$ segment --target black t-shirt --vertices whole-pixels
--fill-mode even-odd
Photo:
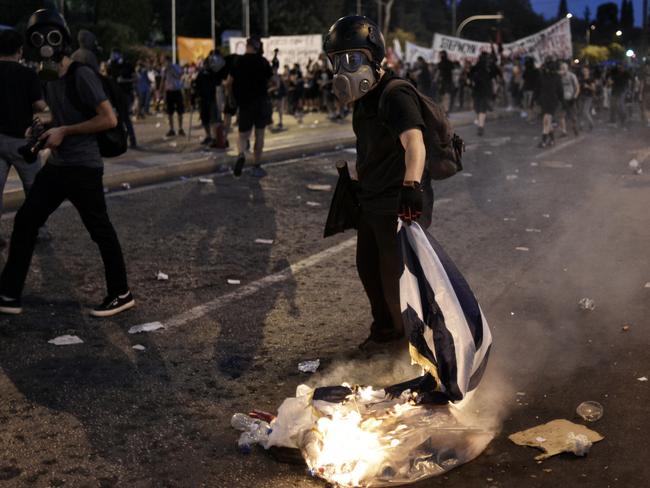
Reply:
[[[236,59],[233,64],[231,74],[233,78],[233,91],[235,99],[240,106],[257,105],[261,99],[268,97],[268,87],[269,81],[272,75],[272,68],[268,61],[262,56],[258,54],[244,54]]]
[[[26,130],[31,124],[33,116],[33,103],[43,99],[40,81],[35,71],[16,62],[6,61],[0,61],[0,133],[18,138],[23,138]]]
[[[419,99],[410,87],[396,87],[391,90],[384,102],[383,113],[379,114],[379,99],[389,80],[397,77],[392,71],[388,71],[382,78],[377,86],[366,95],[355,103],[353,117],[353,127],[357,140],[357,158],[356,167],[361,190],[360,197],[362,208],[373,213],[396,216],[399,192],[402,186],[405,172],[404,150],[399,139],[400,134],[409,129],[424,127]]]

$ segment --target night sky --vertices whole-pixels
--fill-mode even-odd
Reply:
[[[595,18],[598,5],[603,3],[607,3],[608,0],[567,0],[568,7],[569,11],[578,17],[583,18],[584,14],[585,6],[589,6],[591,13],[591,19]],[[559,0],[531,0],[531,4],[535,10],[543,15],[547,18],[551,18],[556,16],[559,4]],[[633,0],[635,20],[635,25],[640,26],[641,22],[642,0]],[[618,4],[620,13],[621,0],[611,0]]]

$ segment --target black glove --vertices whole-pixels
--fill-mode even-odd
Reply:
[[[398,217],[408,224],[418,219],[422,213],[423,203],[423,190],[420,184],[414,181],[412,184],[405,185],[400,189],[398,208]]]

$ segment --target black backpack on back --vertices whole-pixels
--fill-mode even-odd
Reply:
[[[93,70],[100,80],[105,93],[116,114],[118,122],[115,127],[96,134],[98,144],[101,156],[107,158],[116,157],[127,152],[128,142],[128,133],[126,123],[129,116],[128,106],[126,98],[123,92],[114,80],[98,73]],[[88,65],[78,62],[73,62],[69,67],[64,79],[66,84],[66,95],[76,109],[90,119],[96,115],[95,108],[84,106],[77,93],[76,86],[76,70],[80,67]]]
[[[434,180],[442,180],[450,177],[463,170],[462,161],[462,154],[464,150],[464,142],[458,135],[454,133],[446,115],[442,109],[431,99],[417,90],[410,82],[402,79],[391,79],[380,96],[379,105],[379,110],[382,114],[386,96],[392,90],[398,87],[406,86],[416,94],[420,102],[421,114],[426,127],[423,133],[424,142],[426,149],[427,167],[431,176]]]

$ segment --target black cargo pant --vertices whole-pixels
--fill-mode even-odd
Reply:
[[[0,294],[10,298],[20,298],[31,261],[39,229],[64,200],[68,199],[77,210],[93,241],[98,245],[104,265],[108,295],[113,296],[126,293],[128,289],[125,265],[120,244],[114,229],[108,217],[103,189],[103,169],[65,166],[55,166],[47,163],[37,175],[33,185],[23,205],[16,214],[7,261],[0,278]]]
[[[402,270],[402,265],[397,236],[397,212],[393,215],[383,215],[364,210],[362,206],[359,218],[356,261],[358,273],[370,303],[373,320],[371,331],[372,336],[383,336],[396,332],[400,335],[403,331],[403,324],[401,313],[399,282]],[[423,203],[423,213],[418,222],[425,230],[431,225],[434,196],[431,179],[426,170],[421,182],[424,188]]]

